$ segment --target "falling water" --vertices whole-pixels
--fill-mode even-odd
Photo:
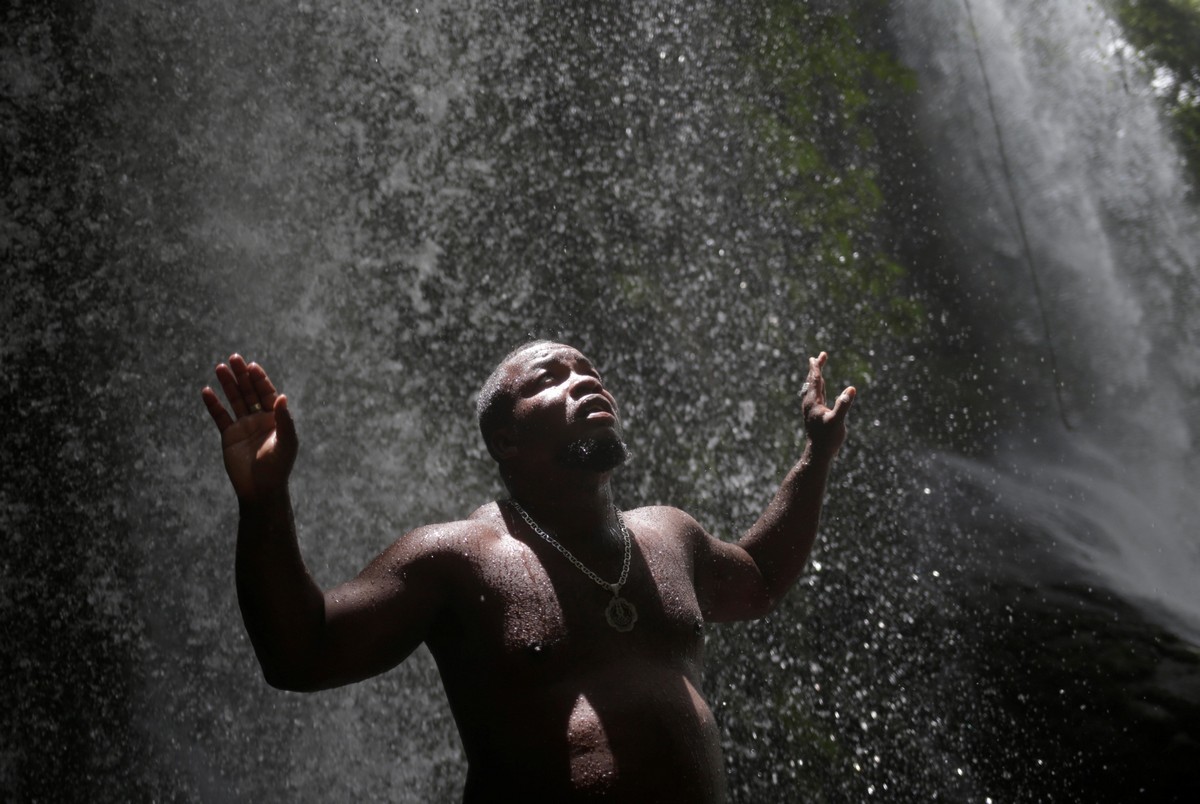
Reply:
[[[1196,320],[1200,223],[1187,198],[1181,160],[1163,127],[1146,73],[1118,28],[1098,7],[1071,3],[1008,3],[961,0],[950,11],[916,3],[904,4],[897,18],[906,57],[918,70],[922,90],[922,127],[940,162],[939,187],[958,211],[947,222],[970,251],[962,256],[963,305],[978,319],[978,335],[987,350],[977,367],[1004,375],[987,381],[1028,421],[1004,436],[999,457],[975,463],[949,458],[951,464],[997,486],[999,495],[1072,562],[1191,641],[1200,641],[1200,601],[1195,582],[1199,570],[1196,435],[1200,412],[1195,401],[1200,375],[1200,323]],[[1048,327],[1039,323],[1038,305],[1045,309]]]
[[[1062,2],[893,3],[890,29],[884,4],[655,2],[269,3],[223,1],[199,9],[118,2],[62,8],[17,1],[2,26],[3,148],[12,172],[0,234],[5,483],[0,498],[5,693],[0,788],[11,800],[448,801],[460,793],[464,760],[430,655],[422,651],[379,679],[315,695],[282,694],[263,684],[237,614],[232,579],[233,502],[197,391],[231,349],[263,362],[294,405],[303,446],[292,485],[303,553],[322,586],[348,578],[408,527],[463,516],[500,490],[471,418],[472,395],[495,359],[530,333],[574,341],[599,360],[623,405],[635,458],[617,481],[621,504],[676,503],[728,539],[752,522],[799,449],[795,398],[806,354],[828,348],[833,383],[859,385],[852,435],[839,463],[812,571],[768,621],[709,630],[707,692],[720,726],[735,801],[1098,800],[1147,789],[1161,800],[1196,776],[1179,761],[1199,741],[1195,508],[1196,269],[1195,221],[1138,61],[1100,11]],[[1042,327],[1026,256],[1037,276],[1050,327]],[[917,77],[912,96],[889,47]]]

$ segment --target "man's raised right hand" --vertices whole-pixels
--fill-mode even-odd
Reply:
[[[288,477],[296,457],[298,445],[294,422],[287,407],[287,397],[278,393],[264,370],[256,363],[247,364],[240,355],[233,354],[227,364],[219,364],[214,371],[231,410],[227,410],[211,387],[204,388],[202,394],[205,404],[221,435],[225,467],[235,491],[242,502],[262,502],[286,490]]]

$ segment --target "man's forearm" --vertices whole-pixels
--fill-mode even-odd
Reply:
[[[296,675],[311,661],[316,650],[324,623],[324,596],[307,571],[301,556],[296,536],[289,494],[285,490],[262,501],[251,502],[239,501],[239,520],[236,557],[236,586],[243,619],[266,679],[274,686],[296,688]]]
[[[816,538],[827,480],[833,457],[815,451],[809,442],[800,460],[787,475],[769,506],[738,544],[754,559],[762,575],[772,606],[776,605],[803,571]]]

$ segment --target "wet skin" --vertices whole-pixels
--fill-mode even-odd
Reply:
[[[448,587],[455,590],[427,639],[437,661],[469,761],[467,801],[509,800],[570,801],[605,793],[619,801],[723,801],[724,780],[714,721],[699,692],[703,662],[703,617],[692,579],[694,558],[685,529],[690,519],[672,509],[643,509],[625,514],[634,542],[629,579],[622,593],[637,605],[639,618],[633,630],[624,634],[609,627],[603,613],[611,595],[578,571],[506,509],[491,503],[477,511],[468,524],[440,529],[435,537],[447,557]],[[621,547],[610,541],[608,555],[591,564],[604,578],[619,577]]]
[[[228,412],[208,388],[204,399],[222,435],[226,466],[240,503],[237,567],[239,604],[266,678],[274,686],[308,691],[349,683],[390,669],[424,641],[438,664],[469,763],[464,801],[724,801],[725,782],[716,726],[701,693],[704,622],[761,617],[777,604],[803,568],[815,535],[828,467],[842,440],[853,390],[848,388],[832,409],[824,406],[823,355],[812,360],[804,406],[809,445],[761,518],[736,545],[714,539],[683,511],[665,507],[643,508],[624,514],[632,540],[629,578],[620,593],[638,608],[638,622],[627,634],[611,629],[603,614],[611,596],[535,533],[507,504],[489,503],[462,521],[422,527],[403,535],[356,578],[324,594],[312,581],[299,555],[285,483],[298,447],[288,407],[261,368],[234,357],[216,372],[232,410]],[[585,565],[609,582],[620,576],[623,548],[607,485],[612,471],[563,465],[564,447],[582,438],[603,441],[621,438],[618,407],[589,360],[571,347],[551,343],[522,351],[506,365],[503,379],[516,394],[511,420],[491,436],[489,445],[512,496]]]

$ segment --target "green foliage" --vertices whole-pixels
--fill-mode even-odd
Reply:
[[[815,295],[826,309],[852,310],[855,348],[838,356],[855,364],[855,376],[868,375],[866,350],[883,339],[910,336],[920,327],[922,309],[905,290],[906,271],[889,251],[887,201],[880,183],[886,160],[877,135],[880,112],[915,88],[915,77],[884,49],[875,47],[862,36],[882,9],[880,2],[842,8],[840,3],[809,4],[774,2],[762,8],[757,45],[749,57],[750,66],[763,85],[761,105],[752,112],[752,123],[777,169],[771,182],[795,228],[801,232],[802,249],[794,257],[807,263],[819,281],[794,284],[791,290],[797,304],[812,303]]]
[[[1131,42],[1150,65],[1158,69],[1160,92],[1189,167],[1189,173],[1194,187],[1200,187],[1200,2],[1196,0],[1113,0],[1114,11]]]

